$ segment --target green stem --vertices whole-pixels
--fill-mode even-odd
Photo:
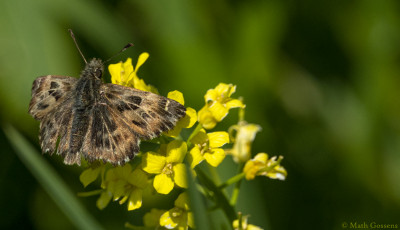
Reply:
[[[239,180],[235,185],[234,190],[233,190],[231,198],[230,203],[232,206],[235,206],[238,198],[241,184],[242,180]]]
[[[232,177],[226,181],[222,184],[217,187],[220,189],[222,189],[228,187],[228,186],[237,182],[241,180],[245,175],[245,173],[242,173],[238,174]]]
[[[242,214],[240,211],[238,214],[238,230],[243,230],[243,225]]]
[[[193,131],[189,137],[187,141],[187,145],[189,149],[190,148],[192,143],[191,144],[191,140],[203,127],[199,122],[196,127]]]
[[[230,222],[231,224],[236,218],[237,220],[237,215],[235,210],[233,206],[231,206],[226,196],[203,171],[198,168],[196,168],[196,172],[198,176],[199,181],[209,190],[211,191],[215,202],[217,206],[221,208]]]
[[[99,189],[97,190],[86,192],[81,192],[77,194],[78,196],[83,197],[87,197],[96,195],[101,194],[102,191],[104,191],[103,189]]]
[[[238,169],[238,175],[240,178],[241,179],[237,178],[236,181],[236,183],[233,191],[232,194],[230,202],[231,205],[235,206],[238,198],[241,184],[242,180],[242,179],[245,175],[244,171],[243,173],[244,164],[242,163],[240,163]]]

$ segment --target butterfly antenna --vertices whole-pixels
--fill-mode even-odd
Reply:
[[[85,63],[87,64],[87,62],[77,43],[74,35],[72,30],[70,29],[68,29],[73,40],[76,46],[76,48],[77,48]]]
[[[109,61],[113,58],[125,51],[127,49],[133,46],[133,44],[131,43],[129,43],[123,47],[119,52],[112,56],[110,58],[103,62],[104,63],[108,62]]]

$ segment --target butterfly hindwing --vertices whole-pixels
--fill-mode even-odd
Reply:
[[[108,105],[101,101],[95,105],[91,111],[91,117],[88,130],[86,134],[81,152],[83,153],[84,157],[90,161],[101,160],[109,162],[115,165],[119,165],[131,160],[138,151],[139,153],[139,144],[140,140],[136,133],[127,126],[122,119],[121,114],[114,110]]]

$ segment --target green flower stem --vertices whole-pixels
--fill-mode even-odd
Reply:
[[[238,215],[238,230],[243,230],[243,218],[242,220],[243,216],[241,212],[239,212]]]
[[[238,198],[239,197],[239,193],[242,180],[239,180],[235,185],[234,190],[233,190],[231,198],[230,203],[232,206],[235,206]]]
[[[104,190],[103,189],[99,189],[97,190],[86,192],[82,192],[78,193],[78,196],[83,197],[87,197],[101,194]]]
[[[232,177],[222,184],[217,187],[220,189],[222,189],[227,187],[232,184],[239,182],[245,175],[246,174],[242,172],[242,173],[236,175]]]
[[[196,183],[195,186],[196,184],[196,188],[198,192],[199,192],[204,196],[208,198],[211,198],[212,197],[210,193],[203,187],[199,184]]]
[[[190,148],[192,143],[191,144],[191,140],[203,127],[199,122],[196,127],[191,134],[188,139],[187,142],[188,149]]]
[[[237,220],[237,215],[235,210],[233,206],[231,206],[226,196],[203,171],[196,167],[196,172],[198,176],[198,178],[201,184],[203,184],[206,188],[212,192],[213,192],[213,197],[215,202],[217,206],[221,208],[230,222],[231,224],[236,218]]]
[[[72,224],[74,224],[77,229],[88,230],[98,230],[103,228],[81,204],[76,197],[76,196],[59,176],[56,172],[44,158],[35,149],[15,128],[10,125],[4,125],[4,131],[15,152],[23,163],[30,171],[49,195],[53,199],[60,209],[70,220]]]
[[[236,183],[233,191],[232,194],[230,202],[231,205],[235,206],[238,198],[241,184],[242,180],[240,178]],[[238,175],[242,175],[242,179],[244,177],[245,173],[241,171],[243,171],[244,164],[242,163],[240,163],[238,169]]]

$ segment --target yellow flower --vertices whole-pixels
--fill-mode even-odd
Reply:
[[[197,116],[196,112],[193,108],[187,107],[186,110],[186,116],[179,120],[174,128],[166,133],[164,134],[171,137],[175,137],[179,136],[180,132],[181,132],[182,128],[190,128],[195,124],[197,120]],[[167,97],[176,101],[183,105],[184,105],[184,98],[182,93],[178,91],[174,90],[176,91],[169,92]]]
[[[191,165],[191,168],[193,168],[198,164],[205,159],[208,163],[214,167],[216,167],[222,162],[225,157],[225,151],[221,147],[229,142],[229,136],[227,132],[217,132],[207,133],[203,128],[190,140],[195,146],[190,150],[188,159]]]
[[[275,156],[269,159],[268,160],[268,155],[265,153],[259,153],[252,159],[246,162],[245,166],[243,170],[244,173],[247,180],[251,180],[255,178],[255,176],[265,176],[274,179],[278,179],[283,180],[286,178],[287,174],[286,170],[281,166],[280,167],[280,163],[283,158],[281,155],[277,160],[277,157]]]
[[[254,225],[248,224],[248,215],[241,217],[241,225],[239,228],[239,221],[238,219],[233,221],[233,229],[236,230],[261,230],[263,229],[259,227]]]
[[[128,211],[140,208],[142,204],[142,194],[143,190],[148,184],[148,179],[146,174],[140,169],[136,169],[132,171],[131,164],[127,164],[122,167],[118,167],[110,169],[107,172],[104,183],[106,189],[102,193],[97,201],[97,205],[99,209],[104,209],[108,204],[111,198],[115,201],[119,200],[119,203],[122,204],[128,201]]]
[[[198,118],[199,122],[203,125],[203,127],[207,129],[211,129],[215,127],[216,123],[221,121],[228,113],[231,108],[235,108],[239,107],[244,108],[245,106],[241,101],[237,99],[233,99],[230,97],[235,91],[237,87],[230,84],[220,83],[215,89],[211,89],[206,92],[205,99],[206,105],[199,111]]]
[[[232,139],[234,143],[233,148],[227,151],[227,153],[232,155],[235,162],[237,163],[241,162],[245,162],[250,159],[251,155],[251,145],[254,140],[255,136],[257,132],[261,131],[261,127],[259,125],[253,124],[248,124],[248,123],[244,121],[240,121],[238,124],[233,126],[229,128],[229,131],[232,137]],[[236,134],[233,138],[233,131],[236,131]]]
[[[187,181],[186,168],[184,164],[182,163],[187,151],[187,146],[185,142],[178,140],[174,140],[167,145],[166,156],[160,154],[155,152],[147,152],[144,156],[142,166],[144,171],[151,174],[157,174],[154,179],[153,184],[154,187],[157,192],[163,194],[168,194],[173,188],[175,183],[180,187],[187,188]]]
[[[110,64],[108,67],[111,77],[111,83],[135,88],[140,90],[152,92],[159,94],[156,88],[150,85],[146,85],[144,81],[137,76],[137,73],[140,67],[142,66],[149,56],[149,54],[145,52],[140,55],[135,68],[133,67],[131,58],[128,58],[123,64],[122,62],[115,64]]]
[[[160,218],[160,225],[165,227],[169,229],[176,229],[174,228],[181,230],[188,229],[188,227],[194,228],[194,221],[193,214],[190,209],[189,202],[188,194],[185,192],[181,194],[180,194],[176,200],[175,201],[175,207],[164,213]]]

